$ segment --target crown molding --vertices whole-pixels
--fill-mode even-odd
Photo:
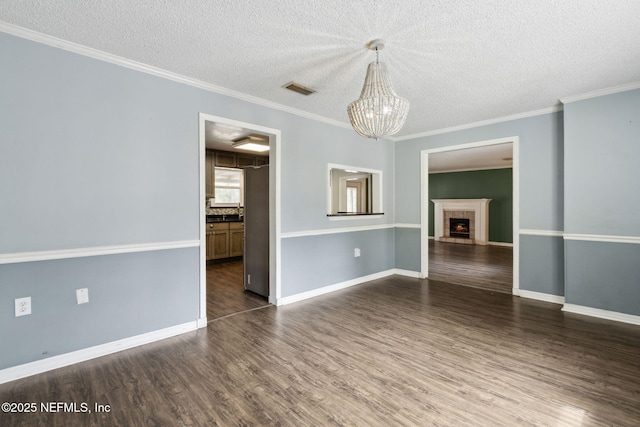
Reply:
[[[115,55],[79,44],[44,34],[8,23],[0,21],[0,31],[18,37],[64,50],[81,55],[166,79],[229,97],[292,114],[302,117],[351,130],[351,126],[347,123],[316,114],[290,107],[240,92],[235,91],[155,67]]]
[[[555,113],[558,112],[563,111],[563,105],[559,105],[542,109],[505,116],[455,126],[409,135],[398,137],[392,137],[388,139],[396,142],[441,134],[484,126],[520,119]]]
[[[589,92],[572,96],[560,98],[559,101],[565,104],[588,99],[603,96],[627,91],[631,90],[640,89],[640,82],[634,82],[628,84],[611,87]]]

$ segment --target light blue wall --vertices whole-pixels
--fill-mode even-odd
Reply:
[[[566,303],[638,316],[640,312],[640,244],[635,244],[580,241],[573,241],[569,240],[565,242],[566,272]]]
[[[202,91],[170,81],[8,35],[0,34],[0,198],[0,254],[38,251],[193,240],[199,239],[198,166],[198,113]],[[199,248],[183,249],[0,265],[0,341],[4,342],[0,369],[193,321],[199,318]],[[13,299],[28,296],[32,299],[32,315],[14,318]],[[90,303],[76,305],[75,289],[88,287]]]
[[[199,305],[198,260],[198,248],[177,249],[137,253],[0,265],[0,336],[3,344],[0,353],[0,369],[97,345],[136,335],[193,321],[197,317]],[[14,298],[32,296],[32,315],[14,318]],[[78,305],[76,301],[76,288],[89,288],[89,303]]]
[[[198,136],[196,108],[199,103],[199,90],[75,54],[0,33],[0,169],[0,192],[2,203],[0,211],[0,253],[5,253],[198,239]]]
[[[563,230],[563,113],[558,112],[468,129],[398,142],[396,146],[396,196],[396,220],[400,223],[420,223],[420,152],[423,150],[515,136],[519,136],[520,146],[520,228],[540,230]]]
[[[640,159],[640,90],[633,90],[565,104],[565,220],[567,236],[566,247],[566,303],[635,315],[640,315],[640,244],[571,240],[571,234],[587,235],[580,237],[588,240],[600,236],[616,236],[640,238],[640,200],[638,159]]]
[[[119,245],[199,240],[198,164],[198,113],[205,113],[281,130],[282,210],[283,233],[393,223],[393,143],[364,140],[353,131],[215,93],[2,33],[0,35],[0,254]],[[0,265],[1,342],[5,343],[0,368],[18,364],[199,319],[199,289],[198,248],[190,249]],[[282,258],[282,293],[287,296],[325,283],[314,279],[298,266],[312,259],[337,282],[393,268],[393,230],[341,234],[345,242],[379,249],[364,249],[362,257],[347,264],[333,252],[335,245],[314,246],[302,236],[294,242],[305,247],[305,252],[289,251]],[[326,218],[326,163],[330,162],[382,170],[385,184],[385,215],[381,219],[334,222]],[[32,296],[33,315],[13,318],[14,298]],[[73,290],[88,286],[91,303],[77,306]],[[90,331],[77,324],[89,318]],[[144,319],[132,308],[143,307]]]
[[[527,288],[520,287],[520,288],[550,295],[561,296],[565,296],[564,281],[564,242],[562,236],[548,236],[520,235],[520,265],[519,272],[521,280],[527,284]]]
[[[630,236],[640,236],[640,194],[638,182],[640,181],[639,165],[640,157],[640,89],[569,103],[565,107],[565,229],[566,233]]]
[[[283,290],[283,297],[289,296],[358,278],[394,268],[395,259],[394,234],[393,227],[378,230],[328,234],[314,236],[287,238],[282,241],[282,260],[296,260],[295,264],[283,271],[283,282],[292,284]],[[354,248],[359,248],[361,252],[360,257],[354,257]]]
[[[395,246],[396,250],[395,255],[395,262],[396,268],[409,271],[419,272],[421,267],[420,255],[421,236],[420,229],[414,228],[399,228],[401,227],[395,229]]]
[[[324,229],[365,226],[393,223],[394,214],[393,193],[393,143],[381,140],[376,141],[359,137],[353,130],[327,126],[319,122],[304,120],[300,125],[282,134],[288,143],[283,147],[282,160],[283,169],[282,178],[283,182],[296,184],[283,186],[283,194],[282,229],[283,233]],[[382,171],[383,187],[383,217],[357,220],[330,220],[326,217],[328,212],[327,199],[328,182],[327,167],[328,163],[340,164]]]
[[[420,224],[420,154],[423,150],[510,137],[519,137],[520,195],[519,214],[520,228],[542,231],[563,231],[563,113],[558,112],[414,139],[397,142],[395,175],[396,191],[396,219],[398,223]],[[543,267],[536,265],[535,261],[522,256],[521,251],[520,289],[546,293],[552,290],[557,295],[561,295],[564,260],[547,259]],[[415,263],[415,254],[420,252],[420,230],[408,229],[396,240],[396,259],[400,261],[406,258],[412,260],[409,264],[419,271],[419,263]],[[552,268],[553,270],[544,274],[545,280],[541,282],[540,268]],[[540,239],[549,239],[545,246],[554,246],[553,237],[541,236]]]

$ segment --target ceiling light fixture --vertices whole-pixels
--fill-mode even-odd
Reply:
[[[368,49],[376,51],[376,61],[369,63],[360,98],[348,105],[347,109],[350,121],[355,131],[362,136],[375,139],[397,133],[403,126],[409,110],[409,102],[404,98],[397,96],[388,76],[386,65],[378,60],[379,50],[384,49],[383,40],[375,39],[368,44]]]
[[[268,140],[261,137],[253,136],[247,136],[232,143],[233,148],[257,152],[262,152],[269,151],[269,145]]]

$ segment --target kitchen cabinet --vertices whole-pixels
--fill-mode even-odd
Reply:
[[[256,162],[256,156],[249,155],[243,154],[237,154],[236,158],[237,162],[237,167],[241,168],[243,167],[250,166],[254,166]]]
[[[229,247],[230,257],[243,256],[244,250],[244,224],[241,222],[230,222],[229,225]]]
[[[206,223],[206,260],[222,259],[231,257],[242,256],[244,251],[244,230],[242,222],[220,222],[216,223]]]
[[[256,156],[255,166],[261,166],[269,164],[269,157],[267,156]]]
[[[215,161],[215,166],[226,167],[237,167],[237,159],[236,154],[232,152],[218,151],[214,151]]]
[[[269,163],[269,157],[267,156],[244,153],[239,153],[206,149],[206,168],[211,168],[211,182],[213,182],[213,167],[221,167],[240,168],[248,166],[257,166],[264,165]]]

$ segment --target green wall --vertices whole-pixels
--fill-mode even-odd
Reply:
[[[429,174],[429,199],[474,199],[487,198],[492,199],[489,205],[489,241],[511,243],[513,242],[513,219],[512,209],[513,205],[512,188],[512,168],[502,169]],[[434,214],[434,203],[429,201],[429,235],[434,236],[433,218]]]

